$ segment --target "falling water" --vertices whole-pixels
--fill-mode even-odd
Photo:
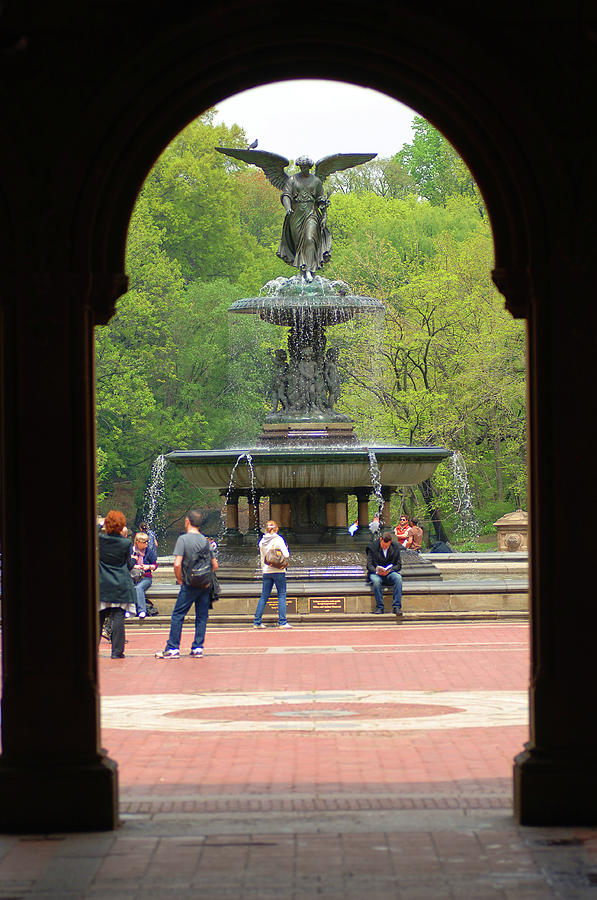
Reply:
[[[227,526],[226,517],[226,512],[231,492],[235,489],[235,474],[238,467],[243,460],[245,460],[249,469],[250,481],[250,486],[251,502],[257,518],[257,503],[255,483],[255,474],[252,455],[249,451],[240,453],[231,471],[225,501],[221,513],[221,527],[217,542],[221,544],[225,536]]]
[[[368,450],[370,476],[375,498],[377,503],[378,513],[381,520],[384,503],[382,489],[381,474],[375,452],[371,449]],[[387,525],[388,523],[383,523]]]
[[[458,518],[457,531],[460,538],[465,539],[475,539],[479,534],[479,526],[475,515],[465,461],[460,452],[454,452],[451,457],[451,463],[453,475],[454,491],[453,505]]]
[[[145,513],[144,518],[149,528],[155,532],[154,523],[158,510],[159,505],[163,501],[165,492],[165,470],[167,463],[165,456],[161,454],[154,460],[152,467],[149,481],[146,489],[144,501],[144,507]]]

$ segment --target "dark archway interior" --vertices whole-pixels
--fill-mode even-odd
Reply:
[[[532,521],[532,649],[530,742],[515,764],[515,805],[520,822],[543,824],[596,824],[597,730],[591,702],[595,686],[592,646],[597,617],[588,570],[554,549],[554,521],[580,524],[595,504],[593,480],[570,489],[596,456],[590,410],[595,327],[594,278],[594,122],[590,119],[597,73],[595,17],[553,2],[539,10],[531,0],[482,8],[462,0],[451,5],[376,2],[365,10],[352,1],[327,3],[312,20],[298,22],[279,3],[208,1],[199,8],[182,3],[64,4],[58,8],[34,0],[25,7],[7,5],[0,20],[1,89],[6,136],[2,146],[0,245],[3,252],[1,425],[3,596],[3,673],[0,829],[26,831],[113,828],[117,821],[117,768],[99,749],[95,606],[93,323],[107,322],[126,283],[123,262],[126,230],[137,191],[155,158],[176,132],[205,108],[242,89],[283,78],[326,77],[376,88],[407,103],[439,127],[464,157],[484,194],[493,225],[496,259],[494,277],[512,314],[528,318]],[[61,510],[44,510],[44,486],[49,473],[64,486]],[[31,566],[29,539],[40,518],[55,524]],[[37,614],[42,571],[44,601],[61,612],[51,619]],[[292,111],[280,110],[280,128]]]

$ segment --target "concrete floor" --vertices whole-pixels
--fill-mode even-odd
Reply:
[[[511,761],[527,738],[528,626],[495,622],[485,624],[296,627],[291,630],[209,627],[203,659],[156,660],[152,654],[165,643],[166,631],[150,625],[129,630],[125,660],[110,660],[105,642],[100,650],[103,744],[120,765],[122,827],[115,833],[0,837],[0,898],[232,898],[475,898],[581,898],[597,896],[597,828],[521,828],[514,823],[511,807]],[[187,655],[193,633],[185,624],[181,652]]]

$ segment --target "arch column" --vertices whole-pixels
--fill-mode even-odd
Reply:
[[[2,475],[3,602],[2,611],[2,756],[0,760],[0,831],[108,830],[117,826],[117,767],[100,748],[97,645],[97,602],[93,321],[90,300],[92,279],[68,273],[52,272],[38,276],[3,278],[2,353],[0,420]],[[45,505],[49,480],[59,485],[60,510]]]
[[[594,302],[594,271],[570,265],[563,252],[560,258],[553,254],[532,276],[495,279],[500,287],[512,286],[509,308],[521,311],[524,288],[533,299],[528,314],[530,402],[529,406],[531,535],[530,554],[531,649],[530,706],[530,738],[514,764],[514,802],[517,819],[524,825],[571,825],[594,824],[597,789],[597,719],[593,713],[595,676],[595,635],[597,631],[597,605],[594,598],[593,577],[579,555],[570,557],[554,539],[554,522],[578,523],[597,504],[597,487],[589,472],[597,451],[597,438],[591,425],[579,431],[588,420],[589,394],[573,389],[562,373],[573,372],[578,384],[593,381],[594,337],[597,332],[597,313]],[[579,327],[562,328],[557,310],[563,297],[574,298],[573,316]],[[581,491],[570,492],[570,482],[586,474]]]

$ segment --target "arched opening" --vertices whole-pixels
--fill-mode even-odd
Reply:
[[[244,524],[240,529],[245,531],[251,527],[251,523],[246,514],[247,499],[246,496],[243,500],[244,508],[240,510],[244,515],[245,513]],[[176,159],[180,158],[178,154],[182,155],[183,152],[188,152],[188,146],[183,148],[184,141],[181,141],[180,150],[176,149],[176,141],[172,146],[172,154]],[[169,309],[174,311],[174,301],[171,293],[164,291],[163,293],[166,298],[166,303],[169,304]],[[211,297],[209,305],[210,309],[213,310],[215,309],[216,300],[220,303],[220,297],[215,294]],[[168,177],[166,173],[164,168],[160,168],[161,176],[160,174],[160,179],[163,183],[165,178]],[[351,256],[351,249],[344,251],[344,261],[348,260]],[[213,279],[214,284],[216,279],[212,277],[216,274],[220,275],[220,272],[214,272],[213,268],[209,268],[209,274]],[[486,267],[488,272],[491,266],[491,261],[488,257],[484,257],[486,260]],[[176,169],[177,177],[184,178],[182,169]],[[214,203],[223,203],[223,198],[214,197],[213,200]],[[259,283],[255,283],[250,289],[254,291],[258,289],[260,285]],[[173,518],[175,515],[174,511],[170,511],[169,515],[166,517],[169,519]],[[211,377],[210,382],[214,387],[215,383],[215,378]],[[234,295],[231,295],[226,301],[227,304],[231,299],[235,299]],[[209,329],[209,323],[206,319],[205,326],[206,330]],[[133,289],[136,289],[137,285],[137,280],[132,285]],[[138,300],[137,302],[138,308],[144,308]],[[144,325],[147,325],[147,319],[144,314]],[[189,227],[192,230],[194,226],[192,220]],[[518,747],[517,746],[512,748],[512,755]],[[337,133],[342,134],[342,130],[343,129],[339,128]],[[220,189],[223,195],[224,189],[223,184]],[[156,638],[156,649],[158,645],[158,640],[164,640]],[[354,141],[350,142],[350,146],[354,147]],[[213,193],[209,191],[209,196],[213,198]],[[187,253],[186,258],[188,259],[192,254]],[[197,352],[201,352],[201,347],[197,347]],[[249,755],[252,756],[259,755],[250,752]],[[110,750],[110,745],[108,741],[105,742]],[[267,276],[263,275],[261,280],[265,280]],[[197,157],[197,150],[192,155]],[[214,143],[216,140],[215,135],[212,139]],[[273,261],[273,264],[275,264],[275,260],[271,253]],[[222,291],[222,286],[220,285],[218,290]],[[172,552],[169,550],[164,550],[165,553]],[[275,202],[279,203],[279,199],[277,197]],[[204,343],[208,340],[204,337]],[[350,140],[350,138],[345,138],[345,140]],[[397,147],[397,151],[402,148]],[[337,272],[338,276],[340,275],[340,272]],[[155,453],[158,448],[153,451]],[[118,757],[118,753],[114,755]],[[388,254],[391,255],[391,250]],[[338,202],[340,206],[340,199]],[[246,291],[247,288],[243,286]],[[253,597],[254,601],[257,599]],[[273,274],[277,274],[277,270],[276,272]],[[422,289],[422,286],[418,289]],[[209,340],[208,343],[212,343]],[[138,375],[138,371],[136,374]],[[269,261],[269,255],[268,258]],[[383,288],[382,291],[383,294]]]
[[[241,1],[230,16],[212,6],[137,29],[90,23],[83,39],[72,41],[70,25],[44,45],[63,77],[67,62],[86,75],[60,107],[61,119],[41,151],[23,132],[21,109],[31,109],[47,125],[47,111],[55,108],[55,80],[16,79],[23,105],[12,119],[16,145],[5,150],[10,162],[22,144],[35,162],[5,186],[9,262],[3,320],[2,436],[3,590],[3,822],[24,829],[114,827],[117,778],[99,750],[94,640],[95,560],[91,328],[108,320],[126,286],[123,261],[126,231],[136,195],[151,164],[170,139],[201,110],[246,87],[295,76],[334,77],[380,89],[419,110],[451,140],[473,172],[486,201],[494,233],[496,264],[494,276],[513,315],[529,317],[530,420],[532,524],[532,611],[531,744],[517,762],[518,815],[524,822],[589,822],[594,818],[596,725],[577,686],[595,683],[590,661],[596,612],[587,600],[585,574],[551,553],[553,519],[569,512],[566,474],[582,470],[594,450],[592,438],[570,442],[585,414],[581,377],[575,378],[575,391],[563,391],[561,366],[574,373],[579,346],[590,360],[594,314],[589,244],[581,228],[567,228],[575,219],[574,192],[569,189],[570,150],[546,110],[551,91],[587,89],[574,61],[575,39],[565,35],[572,65],[555,76],[545,62],[540,40],[522,47],[508,19],[478,19],[457,12],[451,21],[400,6],[382,7],[363,25],[362,10],[331,4],[320,11],[315,35],[287,28],[264,6]],[[31,623],[25,598],[38,597],[38,576],[27,555],[31,510],[38,506],[48,468],[67,484],[63,518],[69,521],[68,553],[57,559],[48,544],[40,549],[40,558],[54,575],[54,595],[63,613],[60,623]],[[44,372],[46,392],[70,403],[36,405],[35,422],[22,415],[39,395],[39,372]],[[70,440],[48,442],[43,468],[36,452],[40,433],[68,435]],[[577,317],[573,324],[556,315],[563,297],[574,297]],[[541,21],[556,48],[560,37],[556,24]],[[540,22],[533,12],[528,33],[537,38]],[[577,156],[579,171],[589,171],[584,148]],[[570,617],[557,616],[565,593]],[[582,223],[592,221],[585,207],[579,206]],[[104,51],[107,41],[115,48],[109,59]],[[31,365],[34,334],[36,366]]]

